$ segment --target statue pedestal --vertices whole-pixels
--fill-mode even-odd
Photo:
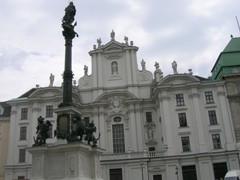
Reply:
[[[69,106],[65,107],[59,107],[59,108],[54,110],[54,111],[57,115],[57,139],[66,139],[67,135],[68,135],[72,132],[73,128],[72,125],[73,125],[72,121],[72,117],[77,114],[81,114],[79,110],[72,106]]]
[[[58,144],[36,147],[32,147],[27,149],[30,154],[32,154],[32,176],[31,180],[54,180],[58,179],[65,180],[102,180],[100,173],[100,156],[105,150],[98,148],[92,148],[91,146],[81,143],[73,143],[71,144]]]

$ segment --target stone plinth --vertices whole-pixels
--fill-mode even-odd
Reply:
[[[80,115],[81,114],[79,110],[76,108],[72,106],[69,106],[65,107],[59,107],[59,108],[54,110],[54,111],[57,115],[57,127],[56,131],[57,139],[66,139],[67,135],[71,134],[73,128],[72,125],[73,125],[72,120],[73,116],[77,115],[76,114]]]
[[[30,154],[32,154],[32,176],[31,180],[54,180],[58,179],[65,180],[102,180],[100,173],[100,156],[103,152],[103,149],[97,148],[92,148],[91,146],[81,143],[74,143],[70,144],[60,144],[29,148],[27,149]]]

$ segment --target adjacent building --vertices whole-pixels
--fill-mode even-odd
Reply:
[[[5,102],[1,102],[0,105],[0,180],[4,180],[5,176],[5,168],[8,152],[9,133],[10,117],[11,107]]]
[[[240,139],[240,115],[239,117],[240,111],[240,37],[235,37],[237,38],[232,38],[224,50],[220,54],[212,70],[212,78],[215,80],[221,80],[225,81],[226,89],[231,111],[235,134],[238,145],[239,147]]]
[[[124,44],[116,41],[114,32],[112,32],[110,41],[103,46],[99,40],[90,53],[92,66],[92,74],[88,74],[88,67],[84,66],[84,76],[79,79],[78,84],[73,84],[73,102],[78,107],[86,121],[94,121],[97,128],[96,136],[100,136],[98,146],[106,150],[101,159],[102,178],[106,180],[128,180],[132,179],[153,180],[193,180],[218,179],[223,178],[226,172],[231,169],[239,169],[239,152],[236,139],[236,127],[231,106],[229,104],[226,88],[226,81],[218,78],[208,79],[194,75],[191,70],[187,73],[178,72],[176,61],[172,62],[173,73],[166,76],[163,75],[158,62],[154,64],[156,70],[152,73],[146,69],[146,62],[142,59],[140,70],[138,66],[137,53],[138,47],[126,37]],[[56,115],[54,111],[62,101],[62,88],[50,85],[49,87],[40,87],[31,89],[20,97],[8,102],[11,106],[9,150],[6,168],[6,180],[31,178],[31,155],[24,149],[33,145],[33,139],[36,134],[37,119],[40,115],[53,124],[52,130],[56,129]],[[48,145],[57,142],[52,133],[51,138],[47,140]]]

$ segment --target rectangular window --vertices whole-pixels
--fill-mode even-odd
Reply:
[[[195,165],[191,165],[189,166],[182,166],[182,171],[183,179],[186,180],[197,180],[197,176],[196,169]]]
[[[22,108],[21,111],[21,120],[26,120],[28,117],[28,108]]]
[[[214,149],[221,149],[222,148],[221,145],[220,134],[212,134],[213,146]]]
[[[223,180],[224,178],[224,177],[228,171],[226,162],[222,162],[218,163],[214,163],[213,166],[214,174],[215,178],[213,179],[218,179],[218,180],[222,179]],[[237,177],[236,180],[239,180]],[[231,180],[231,178],[228,179]]]
[[[84,117],[84,120],[87,126],[89,125],[90,118],[88,117]]]
[[[214,102],[212,91],[208,91],[206,92],[205,93],[206,103],[209,104],[215,103]]]
[[[26,140],[27,134],[27,128],[25,125],[24,127],[20,127],[20,140]]]
[[[152,122],[152,112],[146,112],[146,122]]]
[[[116,169],[109,169],[110,180],[122,180],[123,179],[122,176],[122,169],[120,168]]]
[[[162,180],[162,175],[153,175],[153,180]]]
[[[184,97],[183,94],[176,94],[176,102],[177,106],[184,106],[185,105],[184,101]]]
[[[50,106],[46,106],[46,117],[53,117],[53,107],[51,104]]]
[[[190,141],[188,136],[184,137],[181,137],[182,143],[183,152],[186,152],[191,151],[190,145]]]
[[[187,127],[187,122],[186,113],[178,113],[180,127]]]
[[[124,128],[123,124],[114,124],[116,125],[112,125],[112,129],[113,145],[113,152],[116,153],[124,153],[125,151],[124,133]]]
[[[217,119],[215,110],[212,110],[208,111],[208,112],[210,124],[211,125],[216,125],[217,123]]]
[[[18,180],[24,180],[25,178],[25,176],[18,176]]]
[[[25,149],[19,149],[19,163],[24,163],[25,161],[26,152]]]

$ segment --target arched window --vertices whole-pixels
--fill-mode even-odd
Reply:
[[[123,153],[125,152],[125,148],[124,131],[124,125],[122,124],[113,124],[112,127],[112,131],[113,147],[113,152],[116,153]],[[114,120],[120,118],[120,122],[121,120],[121,118],[119,117],[115,118],[114,119]]]
[[[116,61],[112,62],[111,65],[112,75],[117,75],[118,73],[118,65]]]
[[[121,117],[114,117],[113,121],[116,122],[121,122]]]

